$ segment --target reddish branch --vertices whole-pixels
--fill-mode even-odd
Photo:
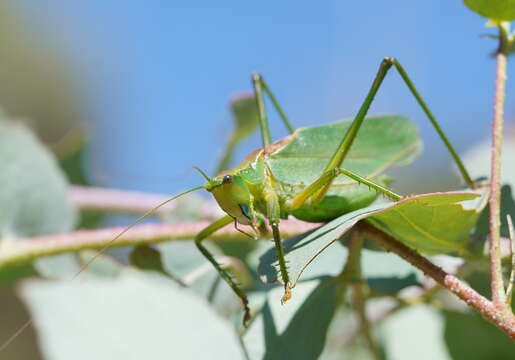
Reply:
[[[416,252],[393,238],[362,222],[357,227],[371,239],[387,250],[397,254],[435,280],[439,284],[453,293],[515,340],[515,316],[505,308],[496,306],[495,301],[489,301],[456,277],[447,273]],[[88,249],[101,249],[119,233],[124,229],[124,226],[106,229],[90,230],[82,230],[63,234],[44,236],[18,240],[14,243],[4,242],[0,248],[0,269],[7,266],[28,262],[39,257]],[[70,192],[70,200],[82,210],[105,211],[113,211],[125,213],[139,213],[144,212],[166,199],[166,196],[98,188],[73,187]],[[112,247],[155,243],[172,240],[190,240],[210,223],[208,221],[166,224],[148,224],[135,226],[132,230],[111,244]],[[294,220],[281,222],[281,231],[284,237],[290,237],[318,227],[321,224],[312,224]],[[229,225],[212,235],[213,240],[223,240],[240,239],[242,234]],[[207,204],[205,214],[214,215],[213,211]],[[492,258],[501,258],[494,255]],[[173,210],[169,207],[166,211]]]
[[[505,85],[507,74],[507,54],[509,28],[507,24],[501,23],[499,26],[499,48],[496,55],[497,68],[496,71],[494,101],[493,112],[492,135],[491,173],[490,196],[489,202],[490,208],[490,216],[489,220],[490,224],[489,244],[491,279],[491,284],[492,300],[495,306],[500,310],[509,308],[506,304],[506,295],[503,281],[500,248],[500,214],[501,192],[500,188],[501,170],[501,156],[503,137],[504,104],[505,96]]]
[[[108,214],[117,213],[140,215],[155,207],[156,205],[161,203],[172,197],[171,195],[155,194],[144,192],[96,187],[74,185],[69,187],[68,196],[71,203],[82,211],[110,213]],[[214,218],[220,215],[220,210],[206,202],[199,212],[199,218]],[[155,215],[160,215],[169,213],[177,209],[177,202],[171,202],[156,210]]]
[[[0,269],[11,265],[29,262],[39,257],[90,249],[104,249],[108,243],[110,248],[114,247],[144,245],[173,240],[191,240],[203,229],[211,223],[206,221],[192,222],[165,224],[146,224],[134,226],[131,230],[115,241],[111,243],[110,242],[127,227],[118,227],[90,230],[81,230],[67,233],[19,239],[14,242],[3,242],[0,247]],[[320,224],[307,223],[296,220],[286,220],[281,222],[281,232],[286,237],[291,237],[320,226]],[[209,237],[214,240],[227,240],[240,239],[245,236],[232,226],[226,226]]]
[[[364,223],[358,225],[362,231],[366,234],[366,238],[375,242],[388,251],[394,252],[414,266],[421,270],[428,276],[432,278],[438,283],[464,301],[471,307],[478,311],[485,319],[494,324],[515,341],[515,316],[511,313],[497,307],[490,301],[478,293],[465,283],[453,275],[449,274],[438,266],[434,264],[414,250],[410,248],[388,235],[374,228],[370,225]]]

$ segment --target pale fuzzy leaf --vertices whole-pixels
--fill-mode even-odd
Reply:
[[[410,360],[414,359],[421,360],[451,360],[445,345],[443,337],[444,321],[441,314],[438,311],[423,305],[413,306],[392,315],[385,321],[381,327],[381,332],[385,349],[389,359],[402,360]]]
[[[6,120],[5,116],[0,110],[0,162],[2,166],[0,173],[0,240],[14,240],[20,237],[40,235],[62,232],[71,230],[76,222],[76,214],[67,197],[67,182],[54,157],[34,136],[27,128],[18,123]]]
[[[478,178],[490,173],[491,149],[491,139],[485,139],[464,153],[463,160],[472,177],[474,178]],[[511,130],[507,135],[503,142],[502,152],[504,161],[502,162],[501,169],[501,182],[504,184],[510,184],[515,187],[515,161],[509,161],[515,157],[515,131]]]
[[[450,353],[454,359],[481,360],[486,359],[507,360],[511,360],[515,358],[515,345],[507,336],[493,325],[485,321],[480,315],[473,311],[461,312],[455,312],[449,311],[444,313],[445,327],[444,338]],[[469,340],[474,338],[474,342]]]
[[[242,359],[243,355],[235,333],[228,323],[215,314],[206,303],[185,289],[181,288],[172,281],[156,274],[126,271],[120,277],[108,279],[99,279],[89,278],[73,282],[60,282],[30,281],[23,284],[21,294],[33,316],[35,325],[38,331],[42,351],[46,359],[58,360],[149,359]]]
[[[344,285],[336,278],[326,277],[319,279],[299,283],[296,289],[296,295],[288,303],[281,305],[279,300],[282,295],[282,288],[276,288],[268,293],[266,302],[260,312],[252,322],[249,328],[243,337],[243,342],[250,360],[265,359],[269,360],[280,359],[287,359],[306,360],[317,359],[323,350],[328,329],[336,311],[337,297],[345,292]]]
[[[221,315],[228,316],[241,313],[241,300],[235,295],[233,291],[221,277],[211,263],[203,256],[195,245],[193,241],[173,242],[159,244],[158,249],[160,250],[163,267],[170,275],[180,280],[193,291],[208,301]],[[221,250],[215,245],[206,241],[205,245],[214,256],[219,259],[223,256]],[[238,324],[241,324],[241,319],[238,319]]]

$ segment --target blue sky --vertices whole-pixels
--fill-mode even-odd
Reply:
[[[88,161],[94,182],[103,185],[171,193],[202,183],[198,174],[187,171],[194,165],[212,172],[232,125],[227,105],[230,96],[250,89],[249,74],[254,71],[262,72],[296,126],[308,126],[355,116],[383,56],[398,57],[459,150],[464,150],[488,135],[491,115],[494,63],[488,56],[495,43],[479,36],[492,31],[483,27],[485,21],[465,8],[461,1],[436,0],[428,2],[403,0],[346,2],[342,1],[269,1],[253,2],[231,1],[218,2],[138,1],[110,1],[90,0],[86,2],[24,0],[20,2],[35,26],[49,27],[59,34],[58,41],[78,68],[87,90],[89,109],[84,121],[92,135]],[[424,116],[397,75],[391,73],[371,110],[372,114],[397,113],[410,117],[420,126],[425,143],[425,153],[415,166],[399,172],[400,176],[422,175],[425,186],[438,171],[427,169],[449,170],[451,161]],[[259,137],[255,136],[239,150],[239,157],[259,146]],[[273,115],[272,131],[276,139],[286,134],[281,125]],[[507,111],[508,119],[514,120],[513,95],[508,101]],[[514,94],[513,80],[508,86],[508,94]]]

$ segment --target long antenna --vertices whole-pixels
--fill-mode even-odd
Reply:
[[[131,223],[123,230],[116,236],[105,244],[94,256],[89,259],[73,277],[72,280],[78,277],[82,272],[88,268],[90,264],[111,247],[112,244],[138,223],[156,211],[163,206],[176,199],[184,195],[194,191],[202,189],[206,189],[210,187],[209,185],[205,185],[196,187],[183,192],[171,198],[164,201],[146,212]]]
[[[129,230],[141,221],[156,211],[163,206],[176,199],[184,195],[197,190],[204,189],[208,189],[212,187],[211,183],[206,185],[200,186],[190,189],[162,202],[146,212],[131,223],[128,226],[112,239],[107,242],[95,255],[88,260],[72,278],[72,281],[77,278],[80,274],[86,270],[93,261],[103,254],[110,248],[112,244],[122,236]],[[15,340],[24,330],[32,324],[33,320],[30,318],[11,335],[5,342],[0,345],[0,352],[7,348],[11,342]]]

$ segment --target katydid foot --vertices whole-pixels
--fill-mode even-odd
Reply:
[[[287,301],[291,299],[291,291],[292,287],[290,282],[287,282],[284,287],[284,293],[281,299],[281,304],[284,305]]]

